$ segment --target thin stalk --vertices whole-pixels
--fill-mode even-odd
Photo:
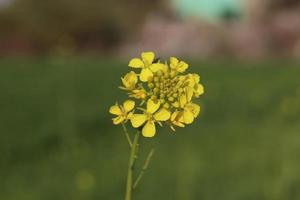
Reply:
[[[132,142],[128,132],[125,124],[123,122],[122,125],[124,132],[126,138],[130,147],[132,147]]]
[[[135,134],[134,139],[131,148],[131,150],[128,167],[127,179],[126,190],[125,200],[132,200],[133,181],[133,174],[134,166],[137,155],[136,156],[138,144],[140,132],[139,131]]]
[[[138,185],[138,184],[142,178],[149,165],[149,164],[154,153],[154,149],[152,148],[149,153],[140,172],[136,180],[133,185],[133,189],[135,189]]]

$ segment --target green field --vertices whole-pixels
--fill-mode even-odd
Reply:
[[[191,71],[199,72],[206,91],[200,102],[203,111],[196,122],[184,129],[180,129],[174,134],[167,127],[158,130],[157,136],[152,139],[142,139],[141,149],[142,157],[153,145],[156,151],[149,169],[136,192],[135,200],[291,200],[300,199],[300,62],[286,60],[251,62],[222,60],[191,62]],[[113,126],[107,108],[117,100],[122,101],[127,97],[117,87],[121,84],[120,77],[127,71],[126,62],[91,58],[55,58],[33,59],[1,59],[0,64],[0,189],[0,200],[123,200],[129,150],[120,126]]]

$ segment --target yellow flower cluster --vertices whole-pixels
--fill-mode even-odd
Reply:
[[[193,73],[184,74],[188,67],[188,64],[173,57],[170,58],[169,65],[167,62],[163,63],[155,59],[155,54],[152,52],[143,52],[140,58],[134,58],[129,62],[128,66],[132,68],[140,69],[142,70],[138,73],[131,71],[121,78],[123,84],[120,88],[123,90],[127,91],[129,97],[140,102],[139,106],[135,108],[136,104],[134,100],[127,100],[121,105],[116,104],[111,107],[109,112],[117,116],[113,120],[114,124],[126,123],[129,120],[134,128],[140,128],[144,137],[153,137],[156,132],[156,123],[161,126],[164,123],[170,126],[172,130],[175,130],[173,126],[183,127],[188,124],[191,124],[200,112],[200,106],[192,102],[193,98],[197,98],[204,93],[204,88],[200,81],[200,75]]]

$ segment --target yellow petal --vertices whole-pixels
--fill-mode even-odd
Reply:
[[[155,55],[153,52],[143,52],[141,55],[143,62],[147,65],[153,64],[151,63],[154,61]]]
[[[133,97],[139,99],[144,99],[147,95],[146,91],[143,89],[137,89],[133,90],[131,94],[128,96]]]
[[[177,121],[173,121],[172,123],[177,126],[180,127],[185,127],[185,125],[181,122]]]
[[[129,112],[127,115],[127,119],[131,119],[132,115],[133,117],[133,112]]]
[[[195,87],[195,96],[197,97],[203,94],[204,92],[204,88],[202,84],[197,84]]]
[[[186,90],[187,102],[190,102],[193,96],[194,90],[193,88],[189,87],[187,87]]]
[[[165,65],[161,63],[155,63],[149,66],[149,67],[152,72],[156,72],[160,70],[163,70],[165,67]]]
[[[178,72],[183,72],[188,68],[188,64],[183,61],[180,61],[178,65]]]
[[[169,68],[168,64],[166,62],[163,66],[163,70],[162,68],[163,72],[168,72]]]
[[[110,113],[116,115],[121,115],[122,113],[122,112],[119,106],[117,105],[113,105],[115,106],[111,106],[109,110]]]
[[[159,108],[160,107],[160,103],[158,100],[156,104],[153,100],[149,99],[147,102],[147,112],[152,114],[156,112]]]
[[[173,70],[174,69],[177,67],[178,63],[179,62],[177,58],[173,57],[170,57],[170,66]]]
[[[174,111],[171,116],[170,120],[173,121],[174,121],[177,116],[179,112],[180,111]]]
[[[182,94],[184,95],[181,95],[179,99],[180,107],[182,107],[182,108],[186,105],[187,101],[186,95]]]
[[[138,58],[135,58],[131,59],[128,65],[129,67],[138,68],[143,68],[144,66],[144,64],[142,60]]]
[[[191,103],[187,105],[186,106],[185,108],[193,113],[193,114],[195,118],[199,115],[200,111],[200,106],[196,104],[192,103]]]
[[[135,102],[131,100],[128,100],[124,102],[123,105],[124,110],[127,112],[131,111],[134,107],[135,106]]]
[[[125,119],[123,116],[119,116],[115,118],[113,118],[113,124],[117,125],[118,124],[122,123]]]
[[[170,111],[166,110],[168,109],[163,108],[161,109],[154,114],[154,119],[158,121],[168,121],[166,120],[170,119],[171,114]]]
[[[131,90],[134,89],[137,82],[138,81],[137,76],[135,73],[135,72],[132,71],[128,73],[123,77],[121,78],[122,82],[125,87],[125,89]]]
[[[194,87],[196,83],[194,78],[191,74],[188,74],[187,78],[188,77],[186,81],[187,86],[192,87]]]
[[[137,128],[144,124],[147,119],[147,116],[144,114],[134,114],[132,115],[130,120],[133,127],[136,128]]]
[[[194,120],[194,116],[192,112],[186,109],[185,109],[183,113],[183,119],[184,123],[189,124],[191,124]]]
[[[143,68],[140,75],[140,80],[144,82],[147,82],[150,77],[153,77],[153,74],[149,68]]]
[[[152,121],[148,121],[144,126],[142,130],[142,133],[144,137],[153,137],[155,135],[156,131],[155,123]]]
[[[196,83],[199,83],[200,81],[200,76],[199,75],[194,73],[195,74],[192,74],[194,79]]]
[[[185,125],[182,123],[184,122],[183,119],[183,112],[176,111],[172,113],[171,118],[172,119],[170,119],[173,124],[180,127],[184,127]]]
[[[125,89],[129,88],[130,86],[130,85],[126,80],[125,78],[121,77],[121,80],[122,82],[125,87]],[[122,88],[124,88],[123,86]]]

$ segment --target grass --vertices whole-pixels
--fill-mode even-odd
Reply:
[[[191,70],[200,73],[202,81],[206,87],[206,95],[201,99],[202,113],[196,123],[184,129],[180,129],[174,134],[167,128],[162,128],[154,139],[143,139],[141,149],[143,156],[153,145],[156,151],[149,169],[136,192],[136,199],[191,200],[195,199],[216,200],[254,200],[300,199],[300,102],[299,61],[264,61],[255,63],[225,60],[223,61],[200,61],[192,62]],[[0,122],[0,199],[10,200],[17,199],[27,200],[78,199],[123,199],[129,150],[120,126],[112,126],[108,107],[117,100],[122,101],[126,96],[116,88],[120,85],[120,76],[128,70],[125,62],[90,58],[63,59],[57,57],[38,59],[1,59],[0,64]]]

